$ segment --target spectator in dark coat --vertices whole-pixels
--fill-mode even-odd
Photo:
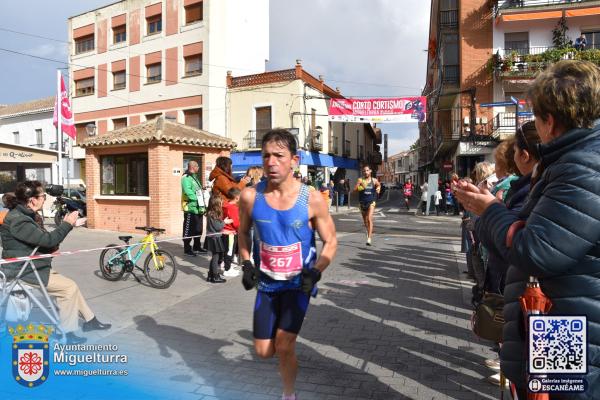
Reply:
[[[536,127],[542,143],[539,147],[540,161],[532,175],[532,187],[526,204],[518,215],[510,211],[486,190],[459,183],[456,193],[464,207],[481,216],[476,229],[483,243],[494,247],[510,261],[505,292],[505,312],[504,343],[500,352],[501,368],[508,379],[516,385],[520,398],[526,398],[527,344],[524,335],[524,318],[520,309],[514,305],[529,276],[538,277],[542,291],[554,303],[548,314],[557,315],[587,315],[587,389],[584,393],[570,394],[553,394],[553,399],[600,399],[600,137],[600,68],[587,61],[565,60],[556,63],[539,75],[531,86],[528,95],[533,107]]]
[[[335,190],[337,194],[338,200],[338,201],[337,205],[341,206],[344,205],[346,195],[348,194],[348,191],[345,179],[341,178],[335,186]]]

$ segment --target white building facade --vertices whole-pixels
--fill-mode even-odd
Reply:
[[[327,182],[331,179],[338,180],[344,177],[355,182],[359,175],[359,168],[366,163],[374,167],[381,163],[381,154],[377,143],[381,143],[381,132],[370,124],[361,123],[328,122],[329,99],[333,97],[342,97],[341,93],[325,84],[323,77],[316,78],[304,70],[298,59],[295,68],[235,77],[231,74],[227,78],[228,91],[227,104],[228,113],[227,122],[227,136],[238,143],[237,151],[232,154],[235,173],[243,173],[249,166],[262,165],[260,150],[263,135],[272,128],[284,128],[296,135],[300,159],[300,171],[303,176],[308,176],[312,182]]]
[[[57,131],[52,122],[54,102],[54,96],[22,103],[0,107],[0,193],[14,190],[16,183],[26,180],[38,180],[45,184],[58,183],[57,178],[58,174]],[[71,170],[70,178],[80,178],[78,171]],[[67,156],[68,146],[63,146],[63,156]],[[68,167],[66,158],[63,162],[63,172]],[[69,144],[65,134],[63,138],[64,143]]]
[[[262,72],[269,55],[269,0],[125,0],[69,18],[68,23],[70,50],[70,77],[73,106],[79,142],[87,137],[86,126],[94,123],[97,134],[132,125],[162,116],[220,135],[225,135],[225,77],[228,70],[243,74]]]

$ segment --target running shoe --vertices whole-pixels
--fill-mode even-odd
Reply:
[[[486,367],[496,371],[500,371],[500,361],[497,359],[486,359],[484,363],[485,363]]]
[[[496,386],[500,386],[500,373],[495,373],[497,374],[492,375],[485,379],[488,381],[488,382]],[[510,384],[509,380],[505,378],[504,387],[504,388],[508,388]]]
[[[371,238],[369,237],[368,236],[366,244],[367,246],[371,246]]]

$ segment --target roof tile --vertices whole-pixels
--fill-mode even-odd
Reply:
[[[53,109],[55,100],[54,96],[33,100],[27,102],[2,106],[0,106],[0,118],[5,117],[35,112],[36,111],[47,111]]]
[[[141,124],[120,129],[104,134],[87,139],[80,144],[83,148],[101,147],[127,144],[158,143],[163,143],[189,145],[229,149],[233,149],[237,144],[230,139],[182,124],[164,119],[164,116]]]

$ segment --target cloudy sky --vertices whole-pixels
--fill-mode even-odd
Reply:
[[[298,58],[303,60],[303,66],[314,75],[324,75],[326,83],[333,87],[340,87],[344,96],[402,96],[419,94],[425,78],[426,54],[430,1],[424,0],[270,0],[270,58],[267,68],[272,70],[292,67]],[[67,39],[67,17],[115,2],[108,0],[87,0],[83,1],[63,0],[1,1],[0,10],[0,104],[15,103],[52,95],[55,87],[56,68],[66,65],[18,55],[3,50],[11,50],[46,58],[67,61],[67,48],[63,41]],[[389,155],[408,148],[418,137],[417,124],[387,124],[379,126],[389,135]],[[5,30],[25,32],[34,36],[12,33]]]

